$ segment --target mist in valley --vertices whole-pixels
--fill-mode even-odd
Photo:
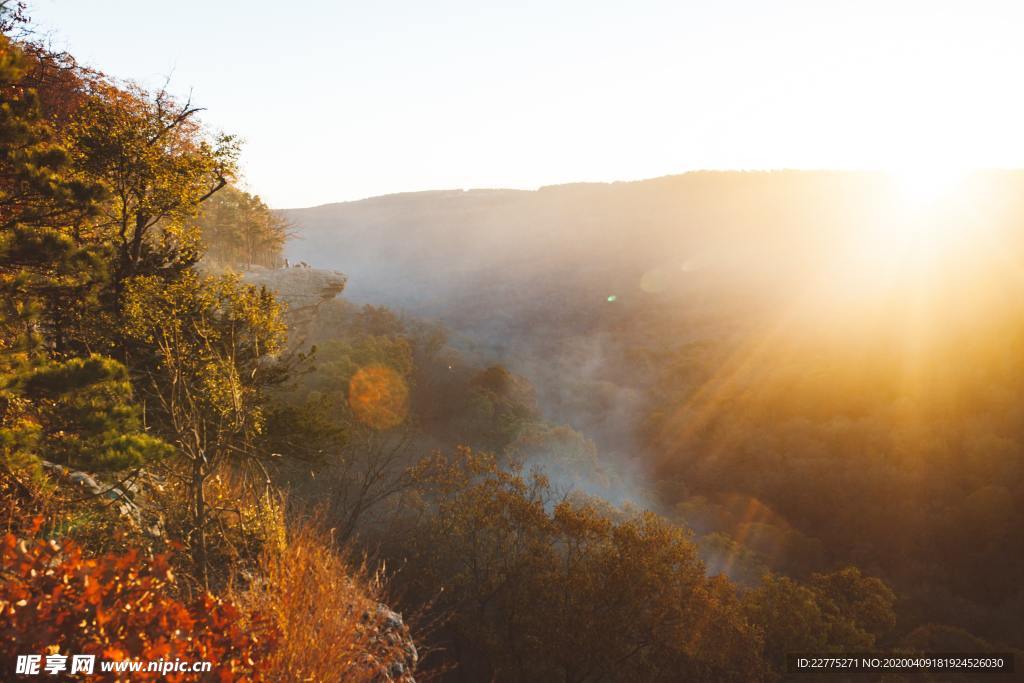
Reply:
[[[935,79],[938,100],[905,86],[922,70],[888,11],[816,9],[831,31],[778,39],[813,11],[773,6],[770,50],[734,29],[735,16],[678,6],[687,22],[666,21],[667,7],[562,9],[562,24],[526,5],[513,11],[381,11],[375,6],[251,8],[266,26],[233,70],[212,69],[242,36],[236,14],[202,13],[218,49],[195,71],[222,98],[220,112],[244,111],[242,137],[212,125],[204,101],[80,62],[50,44],[18,2],[0,2],[0,669],[81,653],[138,662],[215,659],[218,681],[785,681],[795,653],[1024,656],[1024,170],[968,170],[975,141],[1007,148],[1013,101],[989,108],[1004,114],[934,145],[978,100],[946,86],[982,86],[959,56],[946,64],[949,40],[923,50],[950,73]],[[632,181],[553,184],[535,189],[450,188],[283,209],[280,198],[318,199],[484,178],[523,187],[538,179],[657,175],[666,169],[746,167],[745,159],[813,166],[819,146],[838,168],[878,159],[887,170],[702,170]],[[132,5],[92,26],[95,46],[122,46],[124,36],[158,37]],[[295,97],[269,97],[268,82],[304,97],[301,125],[281,126],[295,117]],[[860,59],[862,34],[883,25],[891,34]],[[1012,31],[987,64],[995,78],[1008,62]],[[192,36],[195,12],[164,13]],[[970,12],[942,14],[959,36]],[[262,129],[264,138],[243,156],[240,139]]]
[[[774,172],[699,172],[635,182],[578,184],[547,187],[534,191],[487,189],[407,193],[279,212],[295,231],[284,252],[291,263],[344,272],[348,279],[343,297],[356,304],[384,305],[415,319],[440,323],[448,333],[448,345],[474,364],[503,364],[532,383],[546,418],[575,429],[594,441],[603,460],[632,480],[649,477],[650,445],[636,436],[654,406],[647,389],[659,380],[659,361],[676,349],[709,347],[725,353],[745,339],[779,332],[824,346],[826,337],[876,334],[884,316],[896,315],[892,296],[878,292],[893,275],[894,263],[862,253],[892,248],[881,235],[903,220],[899,183],[886,173],[782,171]],[[1024,173],[992,171],[972,180],[985,191],[962,221],[966,230],[1022,244]],[[973,277],[980,266],[966,245],[955,245],[956,260],[928,267],[953,266],[931,293],[953,309],[956,297],[970,297],[967,308],[983,309],[994,296],[991,287],[979,298],[956,283],[957,269]],[[648,493],[618,497],[655,504]],[[869,309],[855,322],[858,306]]]
[[[1023,310],[1010,292],[1023,271],[990,245],[1024,245],[1024,175],[1016,172],[981,172],[964,181],[964,196],[954,202],[908,196],[892,176],[882,173],[784,171],[776,172],[699,172],[635,182],[554,186],[535,191],[487,190],[420,192],[280,212],[296,233],[285,249],[290,263],[340,271],[349,277],[343,297],[353,305],[384,305],[408,319],[441,326],[455,365],[505,368],[529,386],[543,421],[563,434],[501,447],[511,462],[543,470],[563,495],[589,495],[627,509],[651,509],[694,530],[709,570],[753,586],[768,569],[801,576],[849,561],[864,562],[907,589],[925,615],[983,631],[1013,608],[976,606],[966,620],[913,587],[928,571],[904,564],[885,550],[851,550],[828,539],[875,521],[850,522],[865,503],[825,504],[852,494],[874,500],[882,483],[871,470],[847,473],[844,452],[876,452],[882,463],[901,457],[929,468],[914,475],[917,481],[977,467],[937,447],[940,439],[968,442],[989,431],[1011,439],[1019,427],[1001,407],[997,425],[981,426],[968,396],[1006,392],[1007,375],[985,384],[1013,361],[999,343],[1013,337]],[[891,499],[900,507],[923,494],[922,505],[947,510],[966,498],[1016,496],[979,473],[961,494],[914,492]],[[958,239],[938,248],[905,235],[918,221],[938,226]],[[1016,504],[993,503],[991,522],[1009,531]],[[929,529],[934,522],[912,516],[902,534]]]

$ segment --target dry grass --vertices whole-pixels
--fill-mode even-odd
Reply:
[[[270,659],[270,679],[284,681],[370,681],[411,680],[409,672],[388,671],[391,662],[407,660],[405,638],[382,629],[386,614],[378,610],[380,590],[378,581],[367,579],[365,572],[353,572],[330,541],[330,533],[314,520],[290,526],[285,543],[268,547],[261,559],[260,576],[241,597],[251,607],[271,616],[282,630],[279,646]],[[403,625],[398,631],[407,638],[408,631]]]

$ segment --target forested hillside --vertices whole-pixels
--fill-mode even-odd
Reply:
[[[287,518],[285,497],[269,476],[268,389],[281,383],[300,361],[287,352],[281,308],[269,292],[242,283],[237,275],[198,265],[205,256],[235,263],[277,263],[284,237],[282,223],[256,198],[231,187],[238,173],[236,140],[204,129],[195,106],[79,66],[72,56],[4,36],[0,38],[0,276],[3,306],[0,324],[0,509],[6,536],[0,550],[0,647],[4,680],[14,680],[17,656],[95,655],[104,660],[209,661],[217,668],[210,674],[176,674],[180,680],[319,680],[339,676],[354,680],[409,679],[417,655],[401,617],[378,602],[382,589],[355,565],[350,565],[309,513]],[[0,6],[5,31],[17,32],[23,23],[16,9]],[[335,642],[331,653],[312,661],[305,654],[327,635]]]
[[[1021,647],[1024,470],[1020,447],[1021,312],[994,270],[984,282],[970,274],[983,255],[964,248],[924,317],[918,299],[873,298],[852,317],[830,318],[838,302],[893,275],[879,265],[870,285],[852,277],[864,262],[836,264],[824,257],[874,210],[864,193],[885,193],[875,175],[700,174],[633,184],[403,195],[276,214],[242,182],[238,139],[205,126],[199,104],[92,70],[34,40],[17,8],[0,1],[0,519],[0,678],[14,681],[17,656],[91,654],[105,660],[211,660],[212,673],[182,673],[176,680],[263,681],[773,681],[783,679],[787,652],[1004,651]],[[1001,232],[1015,208],[1017,175],[1002,175],[990,207]],[[943,337],[908,337],[907,324],[944,327]],[[797,297],[801,281],[829,282]]]
[[[708,572],[728,575],[745,588],[759,585],[766,569],[797,579],[850,563],[884,579],[901,594],[889,643],[972,649],[982,638],[1005,647],[1022,647],[1024,596],[1018,582],[1024,550],[1024,489],[1019,408],[1021,308],[1016,292],[1021,270],[1013,251],[1024,246],[1021,174],[1014,172],[981,173],[970,179],[970,204],[939,204],[930,220],[964,238],[933,254],[889,236],[887,221],[914,219],[898,187],[882,173],[795,172],[695,173],[640,182],[548,187],[536,192],[488,190],[408,194],[282,212],[298,235],[286,248],[292,259],[355,273],[346,293],[358,301],[383,301],[410,316],[444,321],[459,362],[499,363],[531,385],[538,412],[579,438],[570,446],[563,437],[527,449],[490,443],[497,452],[520,453],[559,486],[650,509],[694,531]]]

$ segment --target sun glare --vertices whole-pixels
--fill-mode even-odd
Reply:
[[[959,190],[966,175],[964,170],[951,167],[935,166],[915,166],[910,167],[891,169],[888,174],[899,198],[910,208],[922,208],[948,199]]]
[[[972,172],[950,167],[917,165],[894,168],[885,172],[877,193],[867,191],[857,198],[866,217],[860,229],[852,233],[827,268],[827,278],[832,286],[825,289],[829,297],[842,296],[848,307],[858,302],[868,305],[882,296],[898,295],[916,287],[932,287],[940,282],[946,269],[953,263],[963,263],[968,254],[976,252],[978,233],[976,190]]]
[[[968,175],[965,170],[951,167],[922,165],[895,169],[887,172],[889,191],[888,201],[883,201],[878,223],[871,235],[871,249],[903,267],[924,256],[933,257],[954,247],[966,234],[967,228],[961,212],[969,198],[966,179]]]

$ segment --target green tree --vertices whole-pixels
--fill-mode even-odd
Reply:
[[[32,62],[7,36],[0,36],[0,285],[0,450],[4,475],[26,497],[35,497],[41,489],[31,489],[22,473],[38,474],[38,463],[43,458],[67,466],[97,470],[121,470],[165,457],[171,449],[161,440],[145,432],[126,366],[96,354],[69,355],[65,334],[67,317],[95,306],[107,279],[104,245],[85,239],[86,225],[97,215],[105,194],[99,184],[75,174],[72,154],[61,143],[40,106],[40,100],[27,75]]]
[[[0,222],[0,292],[2,296],[3,332],[0,350],[10,352],[37,352],[47,327],[54,331],[49,340],[58,352],[64,349],[55,314],[60,304],[72,299],[79,301],[87,300],[102,279],[101,249],[78,240],[82,224],[97,212],[103,193],[99,184],[74,177],[70,153],[60,144],[41,110],[37,93],[24,83],[29,62],[22,51],[5,36],[0,36]]]
[[[65,361],[34,364],[19,372],[6,375],[0,388],[0,407],[3,411],[0,429],[0,446],[24,451],[70,467],[93,470],[119,470],[138,466],[169,454],[169,446],[143,430],[126,368],[112,359],[92,355],[88,358],[75,358]]]

